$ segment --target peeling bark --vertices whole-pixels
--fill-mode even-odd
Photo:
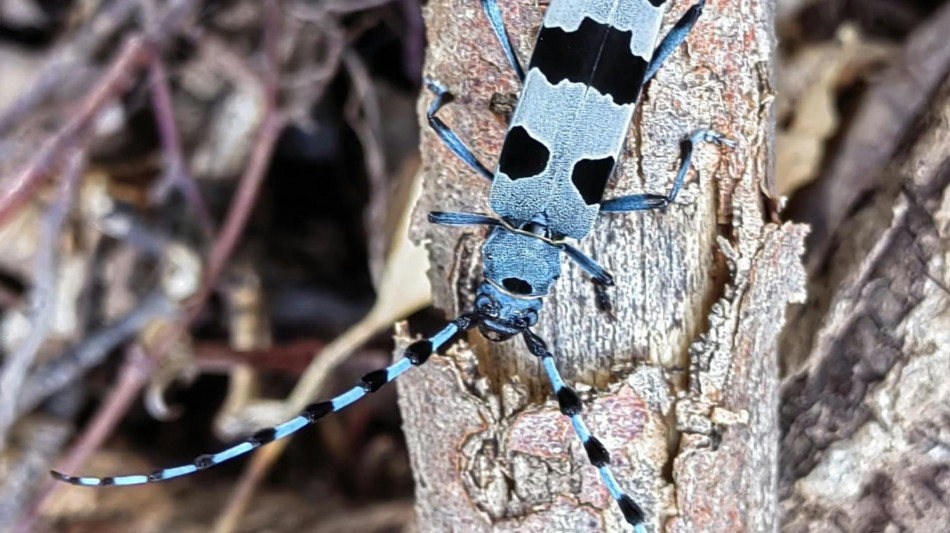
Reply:
[[[668,190],[679,159],[679,141],[695,129],[712,126],[739,142],[736,150],[699,147],[686,189],[666,212],[604,216],[579,247],[615,274],[616,286],[611,292],[617,321],[609,321],[596,309],[592,285],[577,267],[567,262],[535,330],[547,340],[567,381],[579,385],[589,426],[609,448],[619,482],[647,510],[649,532],[764,532],[777,530],[777,344],[787,302],[803,298],[804,274],[800,261],[804,227],[773,224],[771,80],[772,4],[755,0],[711,0],[686,45],[675,53],[644,92],[623,158],[607,192],[608,197]],[[518,340],[492,344],[476,333],[400,381],[400,401],[415,475],[419,525],[422,532],[628,531],[554,400],[538,363]],[[477,2],[469,0],[432,0],[425,9],[429,43],[426,74],[445,83],[457,99],[440,115],[489,167],[493,167],[505,133],[505,109],[519,88]],[[434,300],[451,317],[470,308],[480,273],[479,252],[484,230],[436,227],[424,222],[429,210],[488,212],[488,183],[453,157],[422,121],[424,191],[416,210],[412,238],[428,244]],[[500,5],[521,57],[528,59],[542,13],[532,1],[509,0]],[[666,17],[668,28],[690,4],[678,0]],[[424,94],[418,107],[423,114],[432,97]],[[409,340],[402,330],[400,346]]]
[[[789,533],[856,531],[947,531],[950,520],[950,382],[947,377],[950,366],[950,205],[950,79],[930,102],[930,112],[912,131],[901,155],[885,171],[868,203],[845,221],[836,239],[837,249],[822,277],[811,282],[816,294],[830,294],[830,305],[812,305],[803,309],[794,322],[823,324],[813,339],[798,339],[809,351],[806,364],[783,383],[781,492],[786,513],[782,530]]]

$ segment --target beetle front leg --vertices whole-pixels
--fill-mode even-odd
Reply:
[[[576,248],[566,243],[559,243],[557,246],[563,251],[589,275],[594,285],[596,300],[596,306],[601,312],[605,313],[610,321],[614,321],[613,307],[606,289],[614,285],[613,276],[591,258]]]
[[[655,50],[647,69],[643,82],[644,84],[650,80],[656,73],[664,62],[680,44],[682,44],[700,16],[705,5],[705,0],[700,0],[698,3],[690,7],[662,40]]]
[[[482,7],[487,17],[498,40],[504,51],[507,58],[519,81],[524,82],[525,75],[512,43],[496,0],[481,0]]]

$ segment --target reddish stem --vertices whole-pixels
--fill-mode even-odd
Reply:
[[[186,331],[206,301],[245,227],[264,179],[283,122],[276,109],[276,98],[279,70],[277,50],[277,38],[279,34],[279,19],[267,17],[264,27],[265,66],[262,83],[265,89],[264,116],[253,151],[225,220],[222,232],[213,244],[201,289],[192,301],[182,318],[165,338],[163,343],[143,356],[136,347],[123,364],[117,384],[94,416],[92,423],[56,467],[66,472],[77,472],[112,432],[124,414],[138,396],[150,373]],[[31,531],[40,508],[60,485],[51,480],[17,528],[18,533]]]
[[[146,64],[153,51],[144,38],[136,36],[125,41],[123,48],[113,61],[102,80],[80,105],[78,111],[50,138],[33,158],[17,175],[12,185],[4,191],[0,199],[0,225],[4,224],[11,214],[28,201],[43,183],[58,162],[64,149],[76,140],[77,136],[89,126],[103,106],[117,96],[128,90],[134,79],[134,74]]]

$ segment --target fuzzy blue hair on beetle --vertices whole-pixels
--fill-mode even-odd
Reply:
[[[645,511],[624,492],[610,469],[610,456],[605,446],[590,432],[581,416],[583,406],[578,395],[562,379],[551,351],[531,328],[537,323],[543,300],[561,273],[562,252],[592,278],[598,307],[610,317],[611,306],[607,293],[614,280],[606,270],[567,241],[584,239],[600,214],[655,210],[669,206],[682,188],[695,144],[706,141],[733,147],[733,143],[714,131],[701,129],[683,141],[681,163],[668,194],[638,194],[604,199],[604,192],[621,153],[641,90],[668,56],[684,41],[706,5],[703,0],[690,7],[662,40],[659,35],[667,0],[550,0],[527,71],[523,69],[509,37],[496,0],[480,0],[485,14],[515,73],[524,84],[498,159],[497,170],[492,173],[436,114],[452,97],[438,81],[425,80],[435,97],[426,115],[430,126],[450,150],[491,183],[490,204],[494,214],[432,212],[429,221],[448,226],[484,225],[492,228],[482,248],[483,280],[477,290],[474,310],[455,319],[435,335],[410,344],[402,358],[386,368],[365,374],[352,388],[332,399],[308,405],[300,415],[278,426],[259,431],[246,440],[218,453],[200,456],[188,464],[159,470],[150,474],[109,477],[72,477],[53,471],[54,479],[82,486],[135,485],[180,477],[214,466],[296,432],[380,389],[414,366],[422,365],[456,335],[477,326],[486,338],[500,342],[520,334],[532,355],[538,357],[550,382],[562,413],[568,417],[589,458],[626,521],[639,533],[645,533]]]

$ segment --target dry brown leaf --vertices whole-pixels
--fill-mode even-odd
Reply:
[[[777,104],[779,123],[789,125],[779,131],[777,137],[777,186],[780,195],[787,195],[816,178],[826,151],[826,143],[838,129],[840,122],[836,100],[841,89],[850,86],[872,68],[893,55],[895,47],[865,40],[854,27],[846,26],[841,29],[835,42],[805,47],[790,60],[784,63],[779,73],[780,90]]]

